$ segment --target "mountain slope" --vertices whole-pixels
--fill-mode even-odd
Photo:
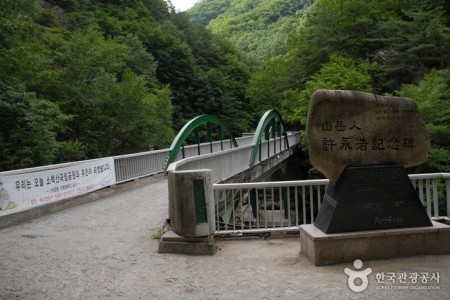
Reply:
[[[164,0],[131,0],[123,1],[101,0],[24,0],[20,1],[2,1],[0,6],[0,119],[4,125],[0,127],[0,171],[70,161],[132,153],[169,146],[176,131],[192,118],[202,114],[215,114],[229,125],[235,134],[247,130],[249,119],[247,115],[248,105],[245,95],[246,84],[249,78],[248,65],[230,44],[213,36],[204,28],[193,25],[184,14],[175,12]]]
[[[298,27],[304,9],[314,1],[310,0],[293,1],[287,0],[204,0],[193,7],[188,13],[189,17],[195,24],[204,25],[213,33],[232,42],[237,48],[243,52],[252,63],[261,63],[271,57],[286,53],[285,46],[289,32]]]

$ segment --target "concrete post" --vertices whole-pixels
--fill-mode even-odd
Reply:
[[[203,237],[212,235],[215,230],[215,218],[214,201],[210,170],[195,170],[191,171],[170,171],[168,175],[169,197],[169,212],[170,226],[173,232],[180,236],[188,238],[193,237]]]

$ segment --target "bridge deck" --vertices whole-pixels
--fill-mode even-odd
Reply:
[[[369,289],[358,295],[350,291],[344,271],[350,264],[316,267],[299,255],[299,238],[229,240],[219,240],[217,244],[219,249],[215,255],[210,257],[194,257],[157,253],[158,241],[151,239],[151,235],[163,222],[167,215],[167,182],[163,180],[101,200],[82,205],[42,217],[23,224],[1,230],[0,257],[0,299],[98,299],[102,298],[113,299],[239,299],[346,298],[367,298],[374,299],[424,297],[435,299],[447,299],[450,286],[450,256],[432,256],[364,262],[375,272],[440,272],[440,290],[409,291],[405,290],[378,290],[374,274],[369,276]]]

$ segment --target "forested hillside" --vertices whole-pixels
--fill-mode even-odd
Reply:
[[[258,57],[256,67],[253,71],[247,90],[247,96],[255,116],[270,108],[277,108],[292,128],[303,129],[306,123],[309,98],[316,89],[347,89],[410,97],[418,103],[432,140],[429,162],[418,171],[450,171],[450,15],[450,2],[443,0],[325,0],[303,1],[263,0],[203,0],[187,13],[193,21],[200,23],[208,21],[207,28],[221,36],[228,38],[251,59]],[[273,48],[268,40],[281,41]],[[266,51],[264,56],[250,44]],[[289,27],[284,27],[284,20],[289,20]],[[282,12],[277,11],[278,7],[283,7]],[[271,54],[267,50],[276,48]]]
[[[204,25],[213,33],[232,42],[235,46],[245,54],[247,59],[252,63],[261,63],[273,56],[279,55],[286,52],[285,45],[288,34],[298,26],[304,11],[302,10],[313,2],[313,0],[299,0],[295,1],[287,0],[204,0],[197,4],[194,8],[189,11],[190,18],[195,24]]]
[[[130,0],[126,1],[88,0],[20,0],[5,0],[0,2],[0,171],[68,161],[138,152],[170,145],[175,133],[189,119],[203,113],[218,114],[237,133],[248,129],[248,104],[245,97],[245,90],[250,74],[246,63],[228,42],[216,38],[201,27],[193,26],[184,14],[178,14],[162,0]]]
[[[0,171],[68,161],[131,153],[166,147],[170,144],[177,130],[193,117],[205,113],[218,115],[237,134],[255,128],[255,123],[265,110],[274,108],[280,111],[290,129],[303,129],[306,122],[308,104],[311,93],[320,88],[347,89],[410,97],[418,103],[432,140],[429,162],[420,171],[450,171],[450,28],[450,2],[444,0],[202,0],[186,13],[176,13],[169,1],[159,0],[24,0],[20,1],[2,0],[0,7]]]

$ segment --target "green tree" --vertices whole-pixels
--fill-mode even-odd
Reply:
[[[307,120],[307,115],[310,98],[313,92],[320,89],[333,89],[352,90],[368,92],[373,92],[371,72],[377,68],[377,66],[369,63],[358,63],[351,59],[341,57],[336,55],[332,55],[329,62],[323,66],[319,72],[312,76],[310,80],[306,82],[304,90],[295,90],[291,89],[284,92],[284,99],[282,103],[283,107],[283,114],[289,123],[299,125],[303,128],[306,124]]]
[[[201,2],[189,10],[188,14],[195,23],[203,25],[208,25],[208,29],[222,38],[229,40],[240,50],[245,54],[246,59],[254,63],[260,64],[271,57],[285,53],[286,34],[296,27],[300,18],[300,11],[313,1],[307,0],[297,1],[281,0],[243,0],[220,1],[214,0]]]
[[[286,87],[287,82],[285,58],[282,56],[278,56],[261,65],[258,69],[253,72],[247,88],[247,97],[250,98],[250,105],[254,113],[256,118],[260,117],[266,110],[273,109],[281,110],[281,102],[283,98],[283,92]]]
[[[398,93],[401,96],[410,98],[416,101],[430,136],[432,145],[427,163],[421,167],[421,171],[426,172],[450,172],[449,163],[450,159],[450,69],[439,70],[432,70],[418,85],[409,84],[403,85]]]
[[[234,132],[238,133],[248,127],[248,103],[245,90],[249,75],[248,65],[229,43],[213,36],[205,28],[194,26],[185,15],[177,13],[163,0],[141,0],[125,1],[61,0],[43,1],[35,0],[13,1],[8,0],[0,2],[0,114],[4,125],[0,130],[0,170],[136,152],[168,146],[173,138],[173,128],[179,128],[192,117],[205,113],[213,113],[230,122]]]
[[[302,88],[309,77],[319,71],[323,64],[327,63],[330,55],[334,54],[359,60],[366,60],[375,61],[374,57],[381,51],[381,43],[372,41],[380,33],[376,30],[380,24],[395,15],[398,8],[398,0],[378,0],[370,1],[348,0],[339,1],[331,0],[317,0],[304,12],[304,16],[297,29],[291,32],[288,43],[288,55],[291,77],[291,81],[293,86]]]
[[[225,12],[230,9],[231,1],[233,0],[206,0],[208,1],[203,0],[198,2],[194,7],[190,9],[188,13],[190,18],[194,24],[197,24],[203,26],[207,26],[210,21],[217,18],[217,17]]]
[[[142,46],[137,40],[130,36],[126,38],[127,44],[120,44],[113,40],[106,39],[97,29],[90,29],[73,34],[66,44],[58,58],[58,63],[66,67],[61,70],[61,83],[57,86],[60,91],[61,106],[65,112],[73,117],[70,123],[67,139],[73,136],[84,145],[89,157],[108,156],[133,152],[137,151],[148,150],[150,146],[159,147],[168,146],[167,140],[174,136],[166,127],[172,124],[166,121],[172,117],[170,101],[170,93],[158,91],[153,95],[146,86],[154,79],[155,64],[150,54],[143,52]],[[155,124],[168,123],[161,127],[161,134],[167,134],[167,138],[159,136],[158,131]],[[138,62],[149,62],[149,69],[142,69]],[[157,104],[159,100],[165,103],[166,109],[162,110]],[[141,77],[136,74],[132,70],[142,73]],[[156,95],[160,95],[161,99],[156,99]]]
[[[104,156],[110,156],[119,154],[132,153],[137,149],[146,150],[157,147],[168,147],[174,135],[171,129],[171,122],[172,113],[170,99],[170,93],[166,90],[161,90],[154,94],[149,93],[146,87],[144,78],[137,76],[128,70],[122,77],[120,82],[112,75],[104,77],[94,83],[93,91],[100,93],[92,95],[98,100],[98,105],[95,109],[102,113],[91,120],[99,130],[88,133],[90,144],[97,146],[96,151]]]
[[[0,82],[0,119],[2,124],[0,128],[0,171],[49,164],[53,163],[57,158],[61,145],[57,140],[57,133],[61,131],[67,120],[66,116],[62,114],[57,105],[45,100],[37,98],[35,94],[26,91],[23,85]]]
[[[35,24],[41,20],[43,13],[36,1],[26,0],[24,1],[1,1],[0,6],[0,117],[2,125],[0,129],[0,171],[52,163],[57,157],[61,144],[57,138],[62,131],[68,119],[55,104],[39,96],[33,90],[45,81],[42,76],[52,61],[46,56],[45,47],[39,40],[41,32],[40,27]]]
[[[383,86],[384,90],[391,92],[399,88],[401,84],[414,83],[416,84],[421,81],[429,70],[433,68],[441,69],[448,67],[448,62],[450,58],[449,52],[444,50],[450,46],[450,30],[446,24],[449,15],[444,9],[444,1],[408,1],[403,6],[399,7],[399,12],[396,16],[391,18],[380,24],[377,33],[377,37],[372,40],[379,44],[380,51],[376,53],[376,59],[383,64],[383,75],[384,81]]]

